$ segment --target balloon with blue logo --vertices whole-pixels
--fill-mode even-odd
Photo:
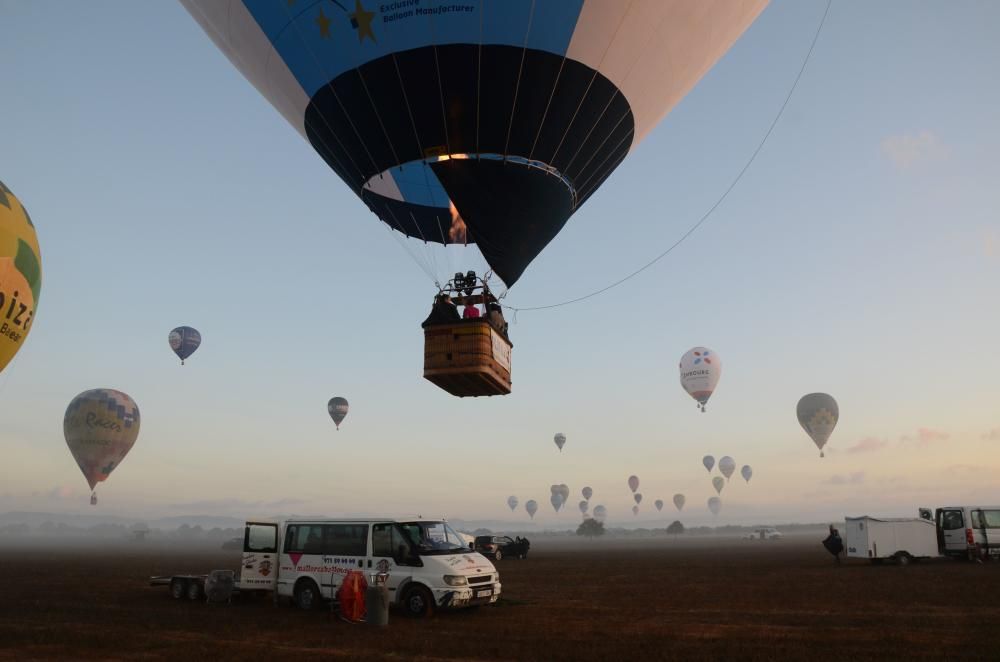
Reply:
[[[168,342],[172,350],[181,360],[181,364],[184,365],[185,360],[191,356],[200,346],[202,339],[199,331],[189,326],[181,326],[173,329],[168,336]]]
[[[768,0],[698,0],[694,2],[586,0],[492,0],[393,2],[374,0],[287,1],[283,0],[180,0],[182,4],[232,63],[310,145],[330,168],[387,228],[425,244],[476,246],[493,272],[509,287],[624,160],[733,45],[766,6]],[[608,218],[607,232],[622,232],[618,219]]]
[[[71,401],[64,415],[64,437],[73,457],[92,491],[91,505],[96,505],[97,499],[95,490],[97,483],[105,481],[121,463],[136,442],[140,426],[140,415],[136,403],[125,393],[111,389],[101,388],[82,392]]]
[[[704,412],[706,404],[714,392],[721,375],[722,364],[720,359],[714,351],[704,347],[694,347],[682,356],[679,364],[680,382],[685,391],[697,402],[699,408]]]

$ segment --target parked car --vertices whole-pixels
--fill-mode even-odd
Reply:
[[[782,538],[782,534],[773,527],[762,527],[755,529],[752,533],[747,534],[746,539],[749,540],[779,540]]]
[[[473,549],[483,555],[498,561],[506,556],[523,559],[527,556],[530,546],[529,540],[518,537],[514,539],[507,536],[477,536],[473,544]]]

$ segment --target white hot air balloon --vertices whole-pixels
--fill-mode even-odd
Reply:
[[[713,456],[709,455],[703,456],[702,462],[708,472],[711,472],[715,464],[715,460]]]
[[[528,500],[525,504],[525,509],[526,511],[532,519],[537,511],[538,507],[536,500]]]
[[[628,485],[631,491],[635,493],[639,486],[639,477],[633,475],[628,478]]]
[[[821,457],[825,456],[823,450],[839,419],[839,407],[835,399],[827,393],[812,393],[802,397],[797,405],[797,417],[800,424],[821,451]]]
[[[736,468],[736,464],[733,458],[729,456],[725,456],[720,459],[718,464],[720,473],[722,473],[728,481],[733,474]]]
[[[748,483],[751,478],[753,473],[752,468],[748,465],[744,465],[741,470],[741,474],[744,479]]]
[[[584,498],[585,499],[589,501],[591,499],[593,492],[592,488],[588,486],[589,487],[584,487],[582,490],[582,494]]]
[[[605,506],[601,505],[597,505],[593,510],[593,516],[595,520],[602,522],[605,520],[607,513]]]
[[[654,506],[656,507],[657,511],[662,511],[662,510],[664,503],[663,501],[658,499],[658,500],[654,501]]]
[[[516,496],[508,496],[507,503],[508,507],[510,508],[512,512],[516,509],[519,502]]]
[[[684,495],[680,493],[673,495],[673,502],[678,511],[680,511],[683,509],[686,500]]]
[[[722,504],[720,497],[710,497],[707,502],[709,510],[711,511],[713,515],[717,516],[721,510]]]
[[[680,383],[689,395],[696,400],[701,410],[705,412],[705,406],[715,389],[721,374],[721,359],[711,350],[704,347],[695,347],[684,354],[679,362]]]
[[[578,505],[578,506],[580,510],[581,514],[586,514],[589,507],[589,503],[585,500],[581,500]]]
[[[566,442],[566,435],[562,433],[557,433],[554,437],[554,442],[557,447],[561,453],[561,451]]]
[[[719,476],[715,476],[712,480],[713,486],[719,495],[722,490],[725,485],[725,480]]]

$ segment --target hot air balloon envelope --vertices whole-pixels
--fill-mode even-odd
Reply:
[[[582,494],[585,499],[589,501],[592,496],[593,492],[592,488],[588,486],[589,487],[584,487],[582,491]]]
[[[139,433],[140,415],[136,404],[127,394],[111,389],[95,389],[81,393],[72,400],[66,411],[64,419],[64,434],[68,447],[92,490],[98,482],[105,481],[114,469],[118,467],[133,446]]]
[[[741,470],[741,474],[744,479],[748,483],[753,474],[752,469],[749,465],[744,465]]]
[[[711,472],[711,471],[715,464],[715,460],[713,456],[709,455],[704,456],[702,461],[707,471]]]
[[[516,508],[518,504],[518,500],[516,496],[510,496],[507,500],[507,506],[511,509],[512,513]]]
[[[686,499],[683,494],[678,493],[673,496],[673,502],[678,511],[682,510],[685,504]]]
[[[330,416],[335,423],[337,429],[339,430],[339,425],[344,419],[348,413],[349,407],[348,401],[344,398],[340,397],[334,397],[328,401],[328,412]]]
[[[638,489],[639,485],[639,477],[633,475],[628,478],[628,485],[630,489],[633,493]]]
[[[34,226],[28,212],[10,190],[0,180],[0,314],[4,331],[0,337],[0,372],[5,368],[22,346],[31,328],[40,293],[42,275],[39,245]]]
[[[641,493],[637,493],[633,495],[634,500],[637,505],[641,503],[643,497]]]
[[[603,521],[606,517],[607,512],[605,506],[601,505],[597,505],[593,510],[593,516],[595,520],[599,521]]]
[[[176,355],[180,358],[182,363],[198,349],[202,340],[200,332],[193,328],[188,326],[181,326],[173,329],[168,335],[168,342],[170,347]]]
[[[658,499],[659,500],[654,501],[654,505],[658,511],[662,511],[662,510],[664,503],[663,501]]]
[[[700,0],[695,11],[686,3],[660,2],[629,3],[582,0],[439,3],[380,3],[373,0],[303,3],[201,0],[181,1],[234,66],[261,92],[377,217],[393,230],[422,241],[444,244],[476,244],[493,270],[509,287],[622,161],[732,45],[766,5],[766,0]]]
[[[826,393],[812,393],[802,397],[797,406],[797,417],[800,424],[820,450],[823,457],[823,450],[839,419],[839,408],[834,398]]]
[[[637,515],[639,511],[639,509],[638,505],[634,505],[632,508],[632,511],[634,515]]]
[[[719,471],[724,475],[727,481],[731,477],[735,470],[736,464],[733,458],[729,456],[725,456],[719,460]]]
[[[525,503],[525,510],[533,520],[534,515],[537,511],[538,507],[536,500],[530,500]]]
[[[725,485],[725,480],[719,476],[715,476],[712,480],[713,486],[719,495],[722,490]]]
[[[721,375],[721,359],[711,350],[704,347],[695,347],[684,354],[681,358],[679,366],[680,376],[680,383],[687,393],[699,403],[700,408],[704,411],[706,403],[713,393]]]
[[[557,447],[561,451],[566,442],[566,437],[563,433],[559,433],[554,436],[554,442]]]
[[[585,514],[590,506],[586,500],[583,500],[579,502],[578,506],[581,513]]]
[[[707,504],[709,509],[713,515],[718,515],[721,510],[722,504],[720,497],[709,497]]]

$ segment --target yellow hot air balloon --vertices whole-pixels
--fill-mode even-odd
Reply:
[[[93,491],[98,482],[103,482],[122,461],[137,440],[140,424],[140,415],[136,403],[127,394],[111,389],[96,389],[82,392],[72,400],[67,409],[64,420],[64,433],[68,447]],[[91,504],[96,506],[96,493],[92,493]]]
[[[21,203],[0,180],[0,372],[4,369],[21,347],[30,330],[35,313],[41,286],[41,260],[36,232],[29,215]]]

